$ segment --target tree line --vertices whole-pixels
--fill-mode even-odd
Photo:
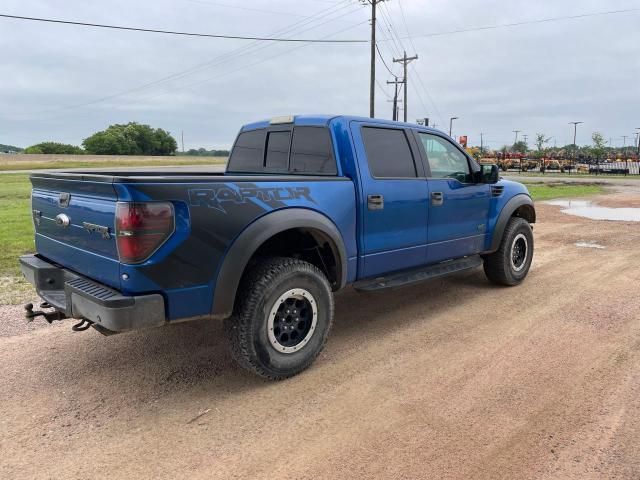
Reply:
[[[550,156],[588,158],[597,159],[601,159],[613,156],[632,157],[636,154],[636,147],[632,145],[624,147],[614,147],[608,146],[603,134],[599,132],[592,132],[592,144],[580,146],[572,144],[556,147],[548,147],[547,145],[551,139],[542,133],[536,133],[534,143],[535,149],[530,149],[528,143],[521,141],[516,142],[512,145],[505,145],[498,150],[503,154],[510,153],[519,153],[525,155],[530,155],[536,158],[542,158]]]
[[[38,143],[24,149],[23,153],[34,154],[61,154],[126,155],[165,156],[177,154],[177,141],[168,131],[135,122],[124,124],[115,124],[84,139],[81,147],[73,145],[50,141]],[[188,150],[185,155],[202,156],[226,156],[229,152],[225,150],[208,150],[201,148]]]

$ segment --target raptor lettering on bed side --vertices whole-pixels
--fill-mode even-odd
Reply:
[[[241,187],[237,189],[233,189],[228,187],[221,187],[213,189],[189,189],[189,195],[190,205],[196,207],[206,207],[216,209],[226,214],[223,203],[245,204],[247,201],[258,200],[268,204],[285,202],[289,200],[302,199],[315,203],[311,196],[309,187]]]

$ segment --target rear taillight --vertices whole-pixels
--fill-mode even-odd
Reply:
[[[118,202],[116,209],[116,220],[115,225],[117,246],[120,263],[140,263],[147,259],[169,238],[175,229],[174,210],[171,203],[160,202],[138,203]]]

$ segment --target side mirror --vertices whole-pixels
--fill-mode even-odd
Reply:
[[[476,172],[476,177],[477,183],[494,184],[499,181],[499,167],[494,164],[481,164],[480,167],[481,167],[480,171]]]

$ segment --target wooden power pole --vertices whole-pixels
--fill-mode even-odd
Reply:
[[[396,76],[394,81],[387,81],[387,84],[393,84],[395,85],[394,90],[395,90],[393,100],[393,112],[392,119],[395,121],[399,120],[398,119],[398,114],[397,116],[398,108],[398,85],[404,83],[404,80],[399,80]],[[406,119],[406,114],[405,117]]]
[[[375,75],[376,53],[376,8],[377,4],[386,0],[363,0],[363,4],[367,2],[371,5],[371,34],[370,57],[370,118],[374,118],[375,112]]]
[[[407,86],[408,82],[407,71],[407,65],[412,61],[418,59],[418,55],[417,54],[411,57],[407,57],[406,51],[403,52],[403,57],[399,59],[393,59],[393,63],[402,63],[403,67],[404,76],[403,80],[404,86],[403,85],[404,99],[404,122],[407,122],[408,107],[407,98]]]

